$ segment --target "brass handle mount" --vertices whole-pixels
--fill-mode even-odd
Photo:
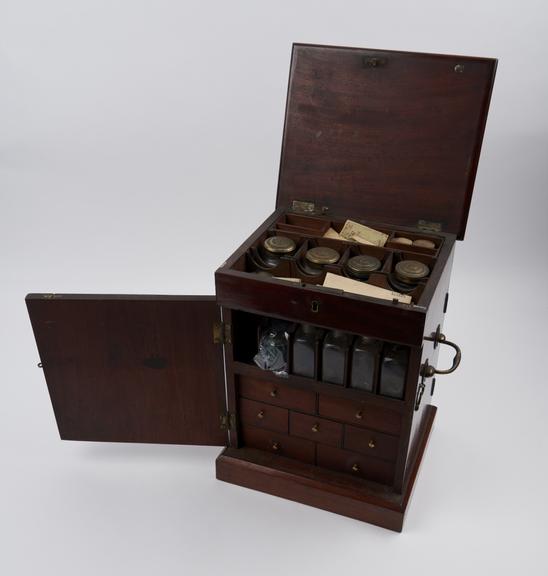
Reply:
[[[453,372],[457,369],[461,362],[462,354],[460,347],[456,344],[447,340],[444,334],[437,332],[429,337],[424,337],[425,340],[434,342],[436,347],[437,344],[444,344],[451,347],[455,350],[455,354],[452,365],[449,369],[443,370],[438,369],[431,365],[427,362],[421,366],[421,374],[423,377],[430,378],[437,374],[449,374]]]

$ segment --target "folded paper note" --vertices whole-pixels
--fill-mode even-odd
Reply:
[[[328,272],[326,275],[323,286],[328,288],[337,289],[350,293],[388,300],[397,300],[402,303],[409,304],[412,302],[411,296],[400,293],[351,279]]]
[[[280,280],[282,280],[295,283],[301,283],[301,281],[299,278],[289,277],[281,277],[273,276],[273,278]]]
[[[384,233],[350,220],[347,220],[344,225],[339,235],[345,239],[377,246],[384,246],[388,238],[388,235]]]
[[[345,241],[343,240],[347,240],[343,237],[337,232],[332,228],[330,228],[324,233],[323,237],[326,238],[335,239]]]

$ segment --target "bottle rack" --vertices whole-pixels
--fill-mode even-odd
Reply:
[[[369,391],[352,387],[350,376],[353,357],[353,346],[357,339],[363,335],[350,334],[351,338],[350,345],[346,353],[343,385],[324,381],[322,377],[322,351],[324,342],[329,331],[318,326],[314,328],[324,331],[322,337],[316,340],[315,347],[315,370],[312,378],[295,374],[293,354],[294,342],[297,327],[296,323],[286,322],[288,338],[287,349],[288,378],[279,376],[280,380],[288,381],[297,378],[304,387],[307,383],[312,389],[315,383],[321,383],[323,388],[329,390],[346,389],[366,397],[376,396],[391,401],[402,401],[405,395],[405,388],[399,398],[382,394],[380,389],[381,367],[384,358],[387,352],[393,345],[392,343],[379,341],[381,349],[378,358],[375,372],[373,390]],[[262,333],[268,326],[271,319],[267,317],[243,312],[233,312],[233,348],[234,360],[238,363],[245,364],[256,369],[258,375],[271,374],[271,372],[262,370],[255,365],[253,358],[259,348],[259,341]],[[404,374],[405,382],[408,376]]]

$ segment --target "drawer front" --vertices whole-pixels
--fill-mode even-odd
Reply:
[[[396,412],[375,407],[363,402],[342,399],[320,394],[319,401],[319,411],[320,415],[325,417],[343,421],[357,426],[361,426],[390,434],[399,435],[401,428],[401,416]]]
[[[250,400],[244,399],[240,399],[240,418],[243,423],[277,432],[288,433],[288,410],[279,407],[273,406]]]
[[[343,425],[338,423],[312,416],[290,412],[289,429],[290,435],[304,438],[332,446],[338,447],[342,447],[342,439]]]
[[[317,465],[329,469],[346,473],[369,480],[389,485],[393,483],[394,471],[394,464],[377,458],[370,458],[361,454],[355,453],[340,449],[318,444],[317,447]]]
[[[367,455],[387,460],[395,461],[397,456],[399,443],[399,438],[368,429],[351,426],[346,426],[344,437],[344,449],[357,452]]]
[[[241,429],[241,437],[244,445],[250,447],[287,457],[296,459],[302,462],[311,464],[315,464],[315,445],[313,442],[299,438],[291,437],[287,435],[262,429],[244,425]]]
[[[239,382],[239,389],[240,395],[246,398],[304,412],[314,413],[316,409],[316,393],[292,388],[285,385],[247,377],[240,377]]]

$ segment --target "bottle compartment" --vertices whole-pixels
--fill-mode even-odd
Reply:
[[[296,324],[240,311],[233,311],[232,337],[233,357],[236,362],[254,366],[262,372],[269,372],[284,378],[295,376],[302,381],[319,382],[329,387],[351,389],[362,394],[400,400],[404,399],[408,365],[410,353],[408,347],[344,332],[327,330],[322,327]],[[260,361],[255,361],[261,346],[267,349]],[[285,359],[282,367],[279,362],[280,358]],[[261,340],[266,335],[267,344]]]

